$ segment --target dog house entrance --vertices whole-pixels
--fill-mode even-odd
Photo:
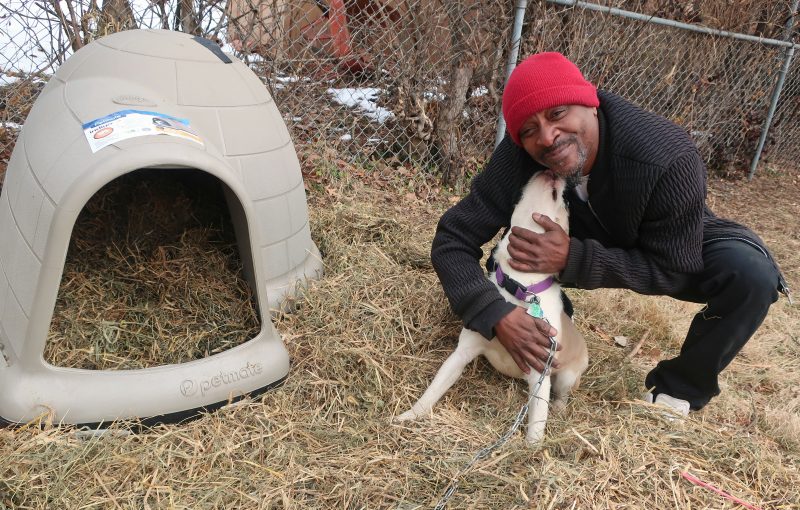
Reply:
[[[208,357],[246,342],[259,334],[262,319],[255,302],[255,287],[248,280],[253,261],[247,243],[238,243],[231,215],[243,215],[242,206],[234,194],[217,178],[201,170],[181,168],[139,170],[123,175],[104,186],[86,204],[74,225],[44,354],[46,362],[59,367],[104,370],[127,370],[182,363]]]
[[[88,44],[62,65],[37,98],[11,156],[0,200],[0,401],[0,422],[23,423],[49,412],[60,423],[84,424],[131,418],[166,417],[222,403],[278,385],[289,373],[289,355],[270,321],[268,312],[299,292],[297,283],[321,275],[322,264],[312,239],[300,164],[280,112],[259,78],[244,63],[219,51],[215,43],[175,31],[127,30]],[[179,123],[170,130],[141,126],[141,117],[172,117]],[[192,186],[178,193],[175,187],[188,179]]]

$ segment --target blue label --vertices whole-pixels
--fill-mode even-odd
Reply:
[[[156,117],[161,117],[169,119],[188,126],[190,122],[186,119],[182,119],[162,113],[149,111],[125,109],[127,110],[121,110],[103,117],[91,121],[83,124],[82,128],[85,130],[113,121],[131,114],[135,114],[146,115]]]

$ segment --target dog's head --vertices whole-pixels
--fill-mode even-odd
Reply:
[[[568,234],[568,213],[563,194],[566,186],[566,181],[549,170],[545,170],[537,173],[533,176],[523,190],[522,196],[516,210],[521,207],[529,218],[531,213],[537,212],[547,216],[564,229]],[[542,232],[541,227],[533,229]]]

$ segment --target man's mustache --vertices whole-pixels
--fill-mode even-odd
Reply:
[[[577,142],[577,137],[573,135],[573,136],[558,141],[549,147],[543,150],[543,155],[545,157],[558,150],[562,147],[569,144]]]

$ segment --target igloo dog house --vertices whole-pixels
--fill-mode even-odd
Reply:
[[[241,395],[258,393],[284,380],[289,370],[288,354],[271,322],[269,310],[295,289],[297,280],[318,275],[322,269],[320,255],[310,236],[305,193],[295,149],[278,109],[260,80],[245,64],[225,54],[211,41],[181,33],[161,30],[132,30],[111,35],[85,46],[66,61],[41,92],[21,132],[11,158],[0,198],[0,407],[0,420],[19,424],[51,411],[56,422],[85,425],[135,417],[159,421],[185,417],[197,410],[213,408]],[[254,293],[262,327],[256,337],[230,350],[195,361],[136,370],[86,370],[56,367],[44,362],[43,354],[73,226],[85,203],[105,184],[136,169],[195,169],[215,176],[223,185],[247,279]]]

